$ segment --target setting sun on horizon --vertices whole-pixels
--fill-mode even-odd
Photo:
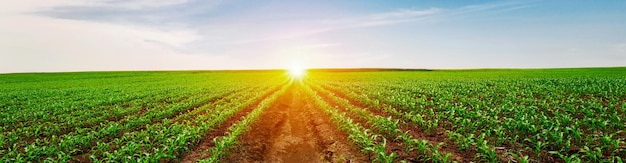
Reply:
[[[307,68],[303,63],[299,62],[292,62],[290,66],[287,70],[288,75],[289,73],[290,78],[295,79],[301,79],[306,76],[307,70]]]

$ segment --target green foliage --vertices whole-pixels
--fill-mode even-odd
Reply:
[[[397,152],[417,154],[417,160],[427,162],[454,162],[456,155],[441,150],[449,145],[458,147],[458,152],[475,153],[473,162],[497,162],[511,158],[516,162],[539,162],[552,159],[562,162],[621,162],[626,155],[625,141],[626,133],[626,68],[590,68],[579,69],[461,70],[429,71],[372,71],[334,72],[312,71],[303,82],[307,98],[326,114],[339,129],[348,135],[348,139],[376,162],[402,162],[402,154]],[[191,71],[187,72],[100,72],[78,73],[10,74],[0,75],[0,162],[73,162],[79,158],[99,162],[176,162],[195,147],[205,135],[244,109],[260,101],[255,110],[229,128],[227,135],[215,139],[216,147],[208,150],[212,156],[203,161],[216,162],[237,145],[237,139],[282,92],[289,81],[282,72],[272,71],[210,72]],[[439,137],[442,142],[425,140],[429,137]],[[401,149],[390,149],[390,143]],[[331,106],[329,101],[340,106]]]
[[[371,115],[366,111],[350,111],[361,117],[372,117],[372,127],[386,137],[395,135],[397,140],[408,140],[409,136],[401,131],[396,132],[396,124],[417,126],[422,133],[429,134],[443,131],[447,137],[447,143],[452,143],[459,147],[459,151],[476,151],[476,158],[488,162],[498,162],[507,155],[497,154],[496,147],[511,151],[521,151],[520,157],[513,160],[524,162],[539,162],[546,158],[574,162],[612,162],[620,160],[626,155],[624,147],[626,107],[626,68],[590,68],[588,69],[478,70],[410,71],[344,72],[327,73],[322,71],[309,74],[309,80],[319,92],[327,92],[332,100],[336,94],[341,94],[343,100],[352,101],[367,108],[390,115],[389,120]],[[414,141],[404,141],[406,153],[418,149]],[[425,155],[424,160],[433,161],[432,152],[420,152]],[[559,154],[546,154],[554,150]],[[342,103],[341,99],[333,101]]]
[[[278,72],[98,72],[90,73],[14,74],[0,76],[0,102],[0,121],[2,132],[0,147],[2,160],[12,162],[38,161],[45,160],[55,162],[77,161],[73,156],[79,156],[97,162],[121,162],[136,161],[157,162],[165,160],[175,160],[190,150],[211,128],[224,122],[231,116],[284,85],[286,79],[275,78],[282,74]]]

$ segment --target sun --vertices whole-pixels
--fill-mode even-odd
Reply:
[[[306,68],[300,65],[294,64],[288,69],[288,73],[291,78],[296,79],[300,79],[306,76]]]

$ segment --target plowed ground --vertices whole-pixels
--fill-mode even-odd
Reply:
[[[325,115],[308,100],[299,84],[294,84],[288,88],[287,92],[276,101],[271,107],[264,111],[263,115],[250,127],[253,128],[239,139],[241,143],[239,147],[232,150],[230,156],[223,161],[225,162],[296,162],[300,163],[307,162],[367,162],[367,158],[360,151],[349,144],[345,134],[338,131],[331,123],[326,115]]]

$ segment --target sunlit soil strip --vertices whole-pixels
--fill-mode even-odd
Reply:
[[[443,144],[439,144],[435,145],[428,140],[418,139],[414,137],[412,131],[405,129],[401,129],[399,120],[395,120],[391,117],[386,118],[372,113],[362,108],[357,107],[353,105],[347,100],[337,96],[333,93],[318,86],[314,85],[313,87],[325,97],[330,98],[333,102],[337,103],[346,108],[348,112],[358,119],[366,121],[365,125],[373,128],[381,134],[388,138],[391,138],[392,143],[399,143],[398,146],[403,146],[405,154],[416,152],[418,156],[425,156],[424,158],[420,157],[421,161],[429,161],[427,160],[446,162],[452,161],[453,154],[440,152],[439,150]],[[408,155],[401,155],[404,157],[408,157]],[[394,149],[388,149],[389,152]]]
[[[201,140],[202,135],[206,135],[216,127],[223,123],[234,115],[246,107],[253,106],[255,102],[263,100],[271,94],[277,94],[275,89],[267,89],[266,91],[260,92],[245,92],[244,95],[236,96],[232,99],[224,99],[228,102],[223,105],[211,105],[206,108],[213,108],[212,110],[208,110],[207,113],[197,117],[193,120],[194,125],[174,123],[173,121],[167,121],[162,125],[151,125],[150,128],[140,132],[132,133],[119,139],[126,140],[126,144],[121,147],[118,143],[119,149],[112,153],[103,152],[103,160],[98,161],[119,161],[123,162],[135,160],[145,160],[150,162],[155,161],[171,160],[179,157],[190,150],[190,147],[195,146],[194,144]],[[148,148],[145,155],[138,156],[134,156],[130,158],[122,156],[134,155],[138,147],[143,147]],[[145,137],[154,137],[150,140],[141,140]],[[234,101],[243,101],[241,102],[232,102]]]
[[[333,91],[343,94],[339,96],[346,96],[346,98],[355,99],[359,99],[359,104],[364,104],[379,111],[383,111],[388,114],[400,119],[400,122],[404,125],[408,124],[412,125],[416,125],[420,127],[424,132],[432,134],[441,133],[445,133],[444,137],[449,140],[446,140],[447,143],[452,142],[454,147],[455,147],[454,151],[465,152],[471,153],[473,155],[484,160],[497,161],[503,161],[509,159],[502,156],[498,157],[496,154],[495,148],[491,145],[482,145],[487,146],[480,150],[476,149],[471,149],[471,151],[462,151],[468,149],[468,145],[462,144],[458,144],[467,139],[460,134],[450,130],[441,127],[437,127],[437,121],[433,122],[432,121],[423,119],[421,115],[417,114],[413,114],[410,112],[404,112],[406,113],[399,112],[394,108],[388,105],[377,100],[372,100],[366,95],[362,93],[358,95],[359,90],[351,87],[345,87],[337,88],[338,86],[334,87],[327,84],[320,86]],[[464,148],[458,148],[462,145],[464,145]],[[483,152],[477,154],[475,152]],[[468,158],[464,158],[467,160]],[[453,141],[457,142],[455,143]]]
[[[266,99],[273,96],[276,96],[284,87],[277,86],[272,88],[270,92],[265,93],[261,96],[252,97],[244,96],[229,100],[230,102],[224,105],[218,105],[215,111],[213,111],[208,115],[203,114],[198,116],[195,120],[187,122],[194,125],[201,124],[213,124],[209,129],[209,131],[202,134],[203,136],[199,143],[195,145],[191,151],[182,158],[182,162],[195,162],[209,154],[207,149],[213,147],[215,143],[214,138],[225,135],[228,128],[235,123],[236,123],[239,118],[248,114],[256,108]],[[234,101],[242,101],[242,103],[236,102]]]
[[[344,113],[341,113],[324,101],[324,99],[317,94],[310,87],[306,86],[302,88],[304,88],[309,97],[313,98],[314,103],[317,107],[322,109],[324,112],[330,116],[332,121],[343,131],[348,133],[348,138],[354,143],[361,148],[362,152],[363,152],[369,156],[371,160],[375,161],[384,162],[388,162],[392,161],[395,156],[395,153],[387,153],[385,148],[387,140],[380,135],[372,133],[370,130],[365,128],[358,123],[356,123]],[[374,157],[372,160],[372,154]]]
[[[215,147],[209,149],[210,157],[199,161],[202,162],[218,162],[222,158],[227,155],[229,150],[234,147],[237,142],[237,138],[243,133],[249,131],[251,124],[255,121],[260,117],[264,110],[271,106],[279,97],[285,93],[289,85],[285,85],[280,91],[265,99],[252,111],[238,122],[234,124],[228,128],[228,133],[225,134],[225,136],[219,137],[214,138]]]

